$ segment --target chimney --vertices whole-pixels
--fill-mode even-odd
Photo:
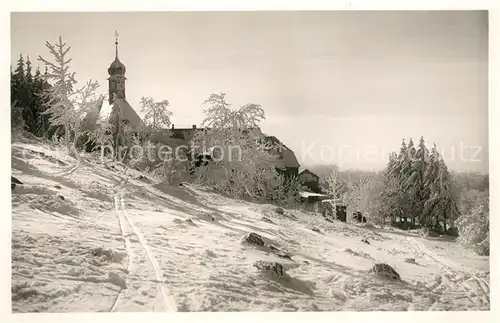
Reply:
[[[192,125],[192,129],[196,129],[196,125]]]

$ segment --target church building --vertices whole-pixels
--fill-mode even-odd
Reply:
[[[108,69],[108,96],[109,107],[105,107],[105,102],[99,107],[97,114],[109,119],[111,124],[115,124],[118,115],[122,124],[130,125],[132,132],[139,132],[145,125],[143,121],[129,103],[126,98],[126,66],[119,60],[118,47],[118,39],[116,36],[115,45],[115,58]],[[293,151],[282,143],[278,138],[261,133],[265,142],[269,144],[276,145],[281,148],[274,152],[277,154],[276,168],[283,172],[288,177],[297,177],[300,165]],[[172,129],[165,129],[154,134],[151,139],[155,142],[168,145],[172,148],[182,146],[187,148],[190,144],[190,140],[194,137],[195,133],[204,130],[193,125],[192,128],[175,128],[172,124]],[[188,151],[185,152],[189,156]]]

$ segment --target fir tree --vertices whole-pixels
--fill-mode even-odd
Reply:
[[[411,161],[410,169],[403,185],[404,192],[408,195],[412,225],[415,225],[415,219],[422,213],[427,196],[427,192],[425,186],[425,174],[427,166],[428,156],[428,151],[422,136],[419,143],[418,150],[413,149],[413,143],[410,141],[409,148],[409,154]]]
[[[12,129],[20,130],[25,128],[25,117],[27,109],[28,104],[27,95],[25,71],[25,63],[22,54],[20,54],[15,71],[11,76],[11,109],[12,125]]]
[[[59,42],[54,45],[46,41],[46,46],[52,55],[55,61],[54,63],[47,60],[40,56],[37,59],[50,68],[50,72],[47,71],[46,78],[54,81],[53,86],[45,91],[45,97],[49,98],[48,107],[44,114],[50,114],[50,123],[54,126],[60,125],[64,126],[65,144],[69,153],[71,150],[70,143],[70,121],[72,106],[71,97],[73,93],[73,87],[76,82],[74,78],[74,73],[70,73],[69,70],[71,59],[68,59],[68,53],[71,48],[67,44],[63,42],[61,37],[59,37]]]
[[[23,57],[21,53],[20,56],[18,60],[16,69],[13,76],[16,83],[19,84],[24,83],[25,79],[25,65]]]
[[[458,217],[459,213],[455,198],[452,191],[450,175],[449,174],[448,169],[442,157],[439,162],[439,179],[440,201],[440,214],[438,214],[437,220],[443,222],[443,228],[446,233],[447,229],[447,223],[453,225],[455,221]]]
[[[29,84],[33,83],[33,76],[32,72],[31,61],[30,62],[29,56],[27,56],[26,61],[26,69],[25,74],[26,78],[26,82]]]
[[[25,125],[27,131],[34,134],[36,133],[37,114],[37,102],[37,98],[34,93],[36,90],[33,78],[31,63],[29,56],[26,57],[25,78],[24,90],[25,100],[24,112],[23,116]]]

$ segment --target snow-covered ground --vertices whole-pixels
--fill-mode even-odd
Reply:
[[[273,206],[232,200],[196,186],[170,186],[139,177],[140,173],[118,166],[110,167],[85,161],[79,163],[63,154],[54,152],[50,145],[27,139],[12,144],[12,174],[24,183],[12,192],[12,296],[13,312],[205,311],[293,311],[454,310],[486,310],[490,309],[489,288],[489,258],[472,255],[450,241],[422,239],[417,234],[386,228],[371,228],[342,223],[331,223],[313,215],[295,210],[286,210],[284,215],[275,214]],[[292,256],[284,258],[269,250],[259,249],[242,243],[242,238],[249,232],[259,233],[267,242]],[[367,273],[374,263],[389,263],[400,275],[403,282],[389,282]],[[260,271],[252,265],[259,260],[276,261],[284,265],[287,275],[276,279]],[[415,263],[406,262],[405,258],[415,258]]]

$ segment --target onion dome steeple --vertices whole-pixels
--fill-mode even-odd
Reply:
[[[108,72],[110,76],[108,77],[109,85],[109,103],[112,104],[115,98],[126,100],[125,89],[125,80],[126,82],[125,72],[126,70],[124,64],[119,61],[118,54],[118,34],[119,33],[115,32],[115,44],[116,50],[115,55],[115,59],[109,67]]]
[[[113,61],[108,69],[108,73],[110,76],[117,75],[124,75],[126,71],[125,64],[121,63],[118,57],[118,34],[119,33],[115,32],[115,60]]]

